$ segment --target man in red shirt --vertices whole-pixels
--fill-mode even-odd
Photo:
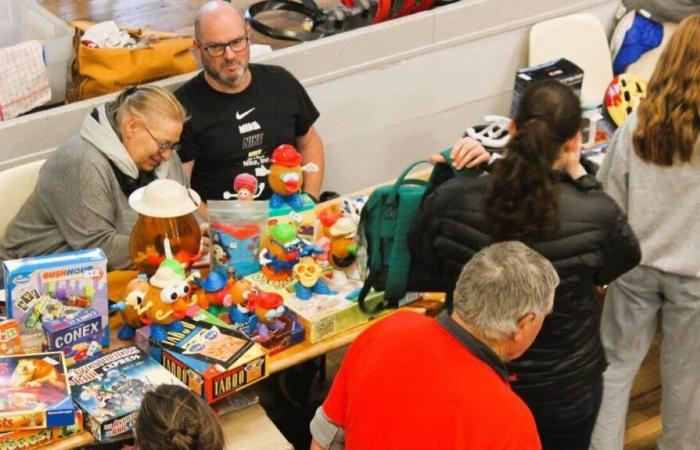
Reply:
[[[478,252],[463,269],[454,291],[454,310],[451,315],[446,312],[434,319],[409,311],[400,311],[380,321],[361,334],[349,349],[324,403],[317,411],[311,425],[312,449],[461,449],[536,450],[541,448],[534,420],[526,405],[511,391],[504,363],[521,355],[533,341],[540,329],[544,318],[552,309],[555,289],[560,279],[549,261],[520,242],[501,242]]]

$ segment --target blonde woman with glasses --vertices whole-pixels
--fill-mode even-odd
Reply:
[[[614,136],[598,176],[606,191],[628,215],[630,224],[640,242],[642,257],[640,266],[623,275],[609,286],[602,315],[601,336],[609,365],[604,374],[603,402],[596,424],[591,449],[623,449],[626,413],[633,379],[650,347],[660,318],[662,335],[661,362],[663,433],[657,444],[658,450],[681,450],[698,449],[700,445],[700,375],[700,220],[700,163],[699,159],[700,111],[700,14],[683,19],[668,43],[648,84],[648,96],[641,103],[636,114],[632,114]]]
[[[171,93],[158,86],[131,87],[120,94],[115,101],[98,106],[85,118],[80,131],[50,156],[41,169],[36,187],[9,226],[0,247],[0,259],[8,259],[95,247],[101,248],[107,256],[109,269],[125,268],[130,265],[128,246],[129,236],[138,216],[128,205],[128,195],[157,178],[168,178],[187,185],[187,179],[177,152],[181,132],[187,116],[184,108]]]

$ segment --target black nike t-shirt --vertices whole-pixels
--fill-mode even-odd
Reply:
[[[191,117],[185,124],[181,138],[182,149],[178,152],[183,162],[195,161],[190,184],[205,200],[218,200],[225,199],[224,193],[234,194],[233,181],[238,174],[246,172],[256,176],[260,185],[266,183],[260,199],[268,199],[271,193],[265,176],[257,176],[254,169],[264,166],[269,169],[269,162],[272,151],[281,144],[294,144],[297,137],[305,135],[320,115],[303,86],[284,68],[270,65],[250,64],[252,83],[242,92],[235,94],[220,93],[209,86],[201,72],[178,89],[175,93]]]

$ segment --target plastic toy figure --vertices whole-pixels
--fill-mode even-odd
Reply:
[[[148,292],[151,288],[150,284],[143,278],[138,277],[128,282],[124,296],[124,301],[118,302],[112,305],[110,309],[119,311],[124,323],[119,329],[117,337],[122,340],[130,340],[134,338],[135,334],[135,330],[144,325],[141,318],[145,311],[151,307],[154,303],[143,303],[146,297]]]
[[[256,175],[260,176],[268,175],[268,182],[273,192],[274,192],[270,199],[270,208],[274,209],[287,205],[295,211],[303,210],[305,203],[304,197],[300,193],[303,181],[303,171],[314,172],[319,170],[315,164],[311,163],[301,167],[302,157],[293,145],[283,144],[274,149],[272,154],[270,168],[266,169],[261,167],[256,169]]]
[[[301,300],[307,300],[311,298],[313,294],[330,295],[337,293],[331,290],[322,278],[322,270],[320,265],[315,261],[313,257],[308,256],[300,259],[299,263],[294,266],[293,270],[298,282],[295,286],[296,297]]]
[[[148,308],[144,306],[141,321],[145,324],[151,325],[151,336],[158,341],[165,339],[168,331],[182,331],[183,325],[179,321],[185,317],[186,310],[197,303],[197,296],[192,294],[190,283],[195,274],[186,279],[184,269],[180,262],[172,257],[169,242],[165,239],[165,248],[166,258],[160,265],[156,272],[149,280],[150,287],[142,301]]]
[[[232,198],[236,198],[240,201],[251,201],[259,197],[262,193],[265,187],[265,183],[259,184],[256,177],[247,173],[238,174],[234,179],[233,188],[235,193],[224,192],[223,197],[227,200]]]
[[[229,311],[229,315],[231,322],[238,325],[247,324],[251,319],[254,308],[254,303],[249,300],[250,293],[253,291],[253,286],[249,281],[242,279],[235,282],[231,290],[232,304]]]
[[[231,291],[235,282],[233,279],[229,279],[224,275],[216,271],[210,271],[204,279],[195,275],[194,282],[204,291],[198,293],[199,306],[217,316],[223,312],[227,312],[232,303],[232,296]]]
[[[333,276],[333,280],[336,285],[345,285],[348,281],[348,277],[346,273],[351,271],[357,267],[353,264],[356,263],[358,247],[356,242],[357,224],[349,217],[341,216],[332,222],[333,216],[327,215],[321,218],[323,226],[322,231],[323,237],[330,239],[328,254],[328,261],[334,269]]]
[[[251,292],[248,297],[255,303],[255,316],[249,327],[254,330],[252,340],[259,342],[264,342],[271,338],[272,333],[283,330],[285,326],[284,322],[277,319],[285,313],[285,308],[283,304],[283,297],[277,293],[257,292]]]
[[[291,279],[293,267],[299,260],[303,248],[309,244],[297,236],[296,229],[293,225],[286,223],[280,223],[271,227],[269,235],[263,240],[259,257],[259,261],[262,268],[262,273],[268,280],[277,281],[283,281]]]

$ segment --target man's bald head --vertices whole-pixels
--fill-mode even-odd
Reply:
[[[195,39],[201,42],[207,38],[208,30],[217,23],[222,23],[227,22],[233,28],[245,29],[246,25],[244,19],[236,8],[230,3],[219,0],[213,0],[202,5],[195,16],[194,27]]]

